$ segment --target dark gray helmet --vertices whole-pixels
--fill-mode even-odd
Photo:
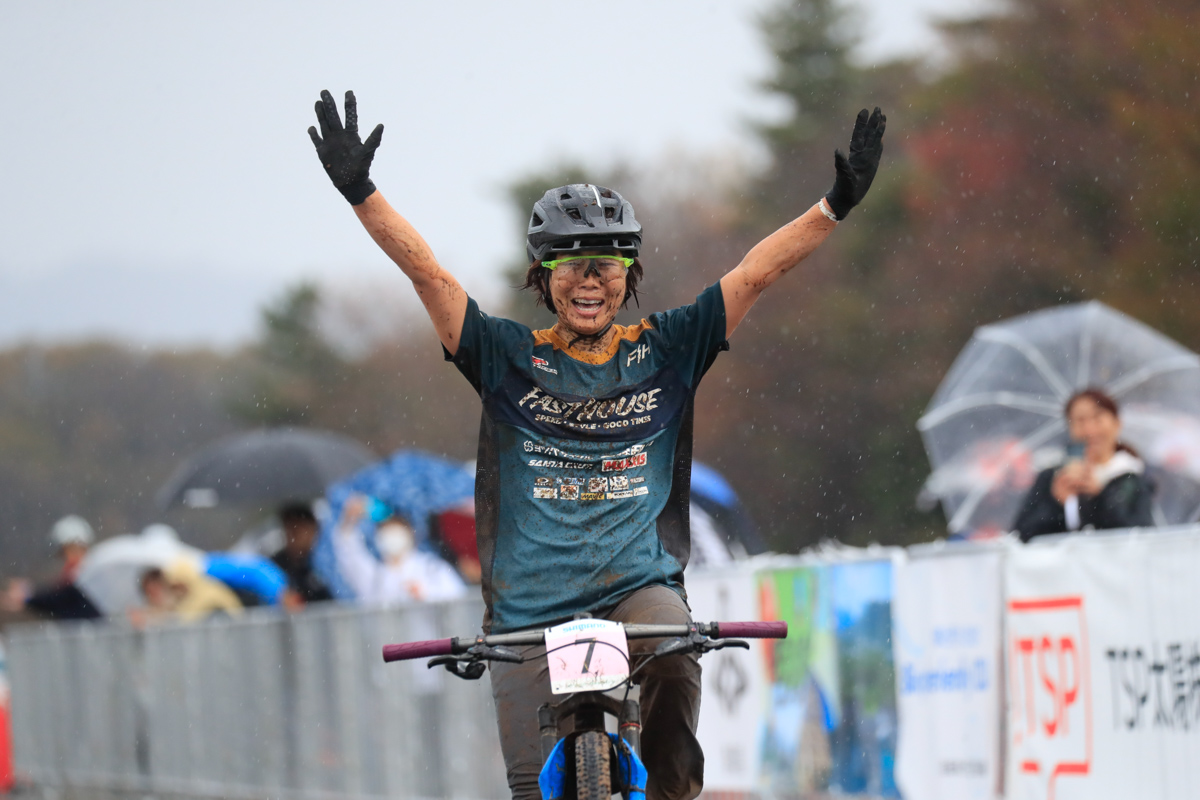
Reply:
[[[572,184],[547,191],[534,205],[527,232],[527,252],[531,262],[547,259],[548,254],[589,249],[615,249],[630,257],[637,257],[641,244],[641,226],[635,218],[632,205],[614,190],[588,184]]]

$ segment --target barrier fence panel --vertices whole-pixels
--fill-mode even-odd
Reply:
[[[899,729],[896,769],[897,781],[904,796],[926,800],[990,800],[1002,795],[1001,721],[1003,717],[1003,663],[1001,644],[1003,548],[964,543],[912,548],[895,561],[895,594],[892,607]]]
[[[1008,782],[1010,798],[1059,800],[1149,797],[1169,800],[1200,797],[1200,580],[1200,534],[1193,529],[1063,538],[1041,547],[1011,549],[1006,570],[1006,652],[1008,660]]]
[[[139,764],[138,710],[142,701],[137,688],[138,654],[133,636],[98,626],[61,624],[14,632],[9,638],[9,664],[14,690],[12,701],[14,740],[14,758],[18,770],[40,782],[109,785],[138,780]]]
[[[162,626],[138,632],[124,625],[66,624],[19,627],[8,634],[9,666],[14,686],[13,721],[17,769],[35,784],[67,790],[99,790],[184,797],[307,798],[504,798],[507,790],[488,681],[462,682],[419,662],[385,665],[379,656],[384,642],[469,634],[478,629],[483,604],[476,600],[376,612],[334,607],[287,616],[269,612],[187,626]]]

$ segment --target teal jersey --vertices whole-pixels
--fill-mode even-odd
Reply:
[[[614,606],[627,593],[655,583],[683,592],[682,574],[691,548],[688,521],[694,393],[719,351],[728,349],[723,298],[718,283],[702,292],[693,304],[653,315],[634,326],[619,326],[608,352],[583,358],[566,355],[567,344],[552,331],[534,331],[514,321],[488,316],[470,299],[457,352],[451,360],[479,393],[483,403],[476,485],[477,536],[487,614],[484,630],[502,632],[539,627]]]

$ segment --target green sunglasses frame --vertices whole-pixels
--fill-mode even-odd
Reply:
[[[584,256],[574,256],[547,261],[542,261],[542,266],[548,269],[553,270],[565,262],[582,260],[611,259],[621,261],[627,271],[633,264],[635,259],[626,257],[607,255],[586,255]]]

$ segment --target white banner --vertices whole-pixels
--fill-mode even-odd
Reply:
[[[991,800],[999,795],[1000,766],[1001,672],[1001,552],[972,548],[955,554],[901,555],[894,561],[893,632],[899,731],[895,773],[903,797],[915,800]]]
[[[1006,569],[1006,653],[1008,682],[1007,783],[1010,800],[1062,800],[1120,798],[1200,798],[1200,539],[1193,530],[1186,535],[1163,532],[1068,537],[1053,543],[1012,547]]]
[[[749,640],[752,649],[728,648],[709,653],[702,658],[702,698],[698,737],[705,754],[705,791],[749,791],[757,788],[760,756],[760,732],[766,701],[766,686],[760,640]],[[754,569],[744,568],[738,570],[724,568],[719,572],[694,572],[687,575],[688,600],[694,620],[702,622],[721,621],[759,621],[760,617]]]

